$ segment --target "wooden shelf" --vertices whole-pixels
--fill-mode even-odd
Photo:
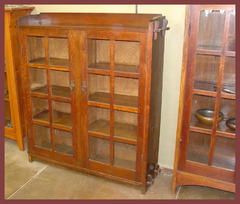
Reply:
[[[71,96],[71,91],[69,87],[65,87],[61,86],[52,85],[52,94],[53,98],[55,96],[59,97],[70,98]],[[36,89],[31,89],[31,92],[34,93],[47,95],[48,93],[48,87],[46,86],[41,86],[43,87],[34,88]]]
[[[69,65],[69,61],[68,59],[58,58],[49,58],[49,65],[52,66],[68,67]],[[41,64],[46,65],[46,58],[35,58],[37,59],[30,60],[29,63],[32,64]]]
[[[110,134],[110,126],[109,121],[101,119],[96,121],[95,121],[89,125],[88,132],[93,133],[99,134],[102,135],[109,136]]]
[[[213,47],[209,47],[209,49],[203,48],[205,49],[199,48],[196,50],[197,54],[210,55],[212,55],[221,56],[222,54],[221,50],[215,50],[211,48]]]
[[[45,110],[33,116],[33,120],[46,123],[49,123],[49,111],[47,110]]]
[[[62,112],[53,110],[53,124],[54,124],[70,128],[72,128],[72,124],[71,115],[70,113]]]
[[[138,72],[138,66],[134,65],[117,64],[114,65],[114,70],[115,72],[132,73],[137,74]],[[88,69],[106,70],[110,70],[110,63],[97,63],[95,64],[90,64],[88,67]]]
[[[49,65],[54,66],[59,66],[68,67],[69,65],[69,60],[68,59],[58,58],[49,58]]]
[[[48,94],[48,87],[46,86],[40,86],[42,87],[37,87],[35,88],[31,87],[31,92],[34,93],[46,94],[44,95]]]
[[[52,85],[52,96],[58,96],[68,98],[72,97],[71,96],[71,91],[69,87],[65,87],[61,86]]]
[[[206,96],[211,96],[216,97],[216,92],[204,90],[197,89],[193,89],[193,94],[201,95]]]
[[[44,58],[35,58],[37,59],[30,60],[29,63],[34,64],[46,64],[46,59]]]
[[[126,107],[134,108],[138,108],[138,97],[136,96],[123,95],[119,94],[114,94],[114,105],[125,107],[128,108]],[[89,101],[92,101],[100,103],[109,104],[110,104],[110,93],[102,92],[95,92],[89,96]]]
[[[124,123],[115,122],[114,125],[114,137],[118,138],[122,138],[123,140],[127,140],[136,141],[137,139],[137,126],[132,125]],[[95,121],[89,125],[89,133],[90,133],[108,136],[110,135],[110,123],[109,121],[100,119],[100,120]]]

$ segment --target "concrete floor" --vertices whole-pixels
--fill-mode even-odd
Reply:
[[[141,190],[132,186],[115,182],[98,177],[84,174],[63,168],[49,165],[40,162],[34,161],[32,163],[28,162],[28,159],[26,151],[20,151],[17,146],[16,142],[5,138],[5,199],[234,199],[235,194],[223,191],[205,187],[193,186],[182,186],[178,188],[176,193],[171,192],[170,183],[171,185],[171,170],[163,169],[160,175],[156,179],[153,186],[150,187],[146,194],[141,194]]]

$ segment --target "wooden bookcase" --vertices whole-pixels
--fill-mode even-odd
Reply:
[[[145,191],[147,186],[152,183],[159,170],[158,162],[159,130],[160,120],[164,39],[167,21],[162,15],[122,14],[82,14],[46,13],[40,15],[24,17],[19,20],[20,37],[22,48],[22,73],[25,101],[25,116],[28,120],[28,151],[30,159],[38,159],[61,165],[88,173],[102,176],[139,186]]]
[[[207,186],[233,192],[235,192],[235,173],[236,169],[235,164],[236,160],[235,157],[236,133],[235,129],[228,126],[230,119],[236,122],[235,60],[235,7],[231,5],[196,5],[189,6],[186,18],[185,44],[182,76],[181,93],[179,111],[179,118],[177,135],[173,182],[173,189],[180,185],[198,185]],[[212,119],[212,123],[205,120],[199,120],[198,112],[202,114],[207,113]]]
[[[21,106],[21,95],[20,97],[21,91],[19,73],[19,49],[18,45],[17,36],[16,22],[19,17],[29,15],[33,9],[33,7],[20,7],[18,8],[5,8],[4,13],[4,43],[5,61],[4,76],[5,74],[4,87],[4,96],[5,114],[4,119],[5,117],[5,125],[4,136],[17,141],[19,149],[23,150],[24,148],[23,140],[24,130],[24,125],[22,116],[21,111],[22,111]]]

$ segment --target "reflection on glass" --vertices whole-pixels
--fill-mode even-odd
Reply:
[[[9,101],[5,101],[5,110],[4,108],[5,114],[5,127],[10,128],[14,127],[12,125],[11,118],[10,103]]]
[[[197,55],[196,58],[196,66],[195,71],[194,88],[197,89],[205,90],[210,91],[216,91],[217,85],[217,80],[219,65],[220,57],[215,56],[201,55]]]
[[[228,50],[231,51],[235,51],[236,49],[235,33],[236,31],[236,17],[235,10],[232,10],[230,13],[230,22],[229,29],[228,44]]]
[[[189,134],[189,138],[187,148],[187,160],[207,164],[208,162],[208,155],[210,148],[210,135],[194,132],[190,132]]]
[[[34,139],[34,141],[35,145],[41,148],[51,149],[51,145],[50,132],[50,128],[42,126],[37,125],[33,125]]]
[[[47,83],[47,79],[46,70],[44,69],[33,68],[29,68],[30,85],[31,91],[33,93],[47,94],[48,92]]]
[[[61,66],[65,67],[69,66],[69,60],[68,40],[65,38],[49,38],[49,63],[50,65]]]
[[[203,10],[200,12],[199,25],[198,39],[197,42],[198,42],[197,47],[201,49],[218,50],[220,50],[222,46],[224,26],[226,13],[224,10]]]
[[[139,72],[138,67],[139,69],[140,57],[140,44],[139,42],[127,41],[115,41],[115,71],[118,72],[124,72],[135,73]]]
[[[89,93],[88,100],[91,101],[108,104],[110,103],[110,77],[108,76],[99,75],[95,74],[90,74],[88,75]]]
[[[88,68],[101,69],[109,70],[110,68],[110,45],[109,40],[90,39],[88,39]]]
[[[88,122],[89,126],[88,128],[89,132],[100,134],[102,134],[106,136],[109,136],[110,134],[110,122],[109,124],[110,113],[109,109],[100,108],[96,107],[93,107],[89,106],[88,115]]]
[[[226,57],[225,60],[224,72],[223,81],[223,85],[222,92],[225,93],[231,94],[235,94],[236,90],[236,81],[235,81],[236,76],[235,72],[236,73],[235,67],[236,63],[235,57]]]
[[[134,79],[122,77],[115,77],[114,99],[114,103],[115,105],[131,107],[137,108],[138,106],[138,85],[139,87],[138,79]]]
[[[134,145],[127,144],[116,142],[114,144],[114,166],[121,167],[121,168],[125,168],[133,170],[137,169],[136,168],[136,146]]]
[[[232,170],[235,170],[235,158],[236,144],[235,139],[230,138],[220,137],[217,136],[215,139],[215,143],[213,159],[212,165],[218,167],[224,168]]]
[[[55,129],[54,130],[54,135],[55,151],[57,152],[67,154],[73,154],[72,136],[73,135],[69,132],[61,130]]]
[[[52,95],[54,96],[58,96],[63,97],[70,98],[71,94],[69,78],[69,72],[64,71],[60,71],[52,70],[50,71],[50,75],[52,90]]]
[[[109,164],[109,154],[110,156],[109,147],[109,142],[107,140],[101,139],[94,137],[89,137],[89,157],[92,161],[93,160],[103,163]]]
[[[229,128],[227,124],[227,120],[231,118],[236,118],[236,101],[231,99],[227,99],[221,98],[220,105],[220,109],[221,111],[224,115],[224,120],[220,122],[217,128],[218,131],[234,133],[235,131]]]
[[[46,99],[39,98],[35,97],[32,97],[32,114],[33,120],[37,120],[43,122],[49,122],[49,117],[48,100]]]
[[[44,42],[44,38],[42,37],[27,37],[27,52],[28,60],[30,63],[41,64],[45,64],[45,53]]]
[[[126,112],[122,111],[115,111],[114,114],[115,123],[114,124],[114,137],[118,137],[130,140],[132,140],[136,141],[137,139],[137,129],[138,115],[135,113]]]
[[[54,124],[64,126],[70,128],[72,127],[71,107],[71,104],[69,103],[62,102],[56,101],[52,101],[52,119]]]

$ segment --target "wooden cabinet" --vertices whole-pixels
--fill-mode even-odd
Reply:
[[[4,37],[5,35],[4,44],[5,59],[4,78],[5,76],[4,85],[4,94],[5,116],[4,115],[5,123],[5,128],[4,133],[5,137],[16,140],[18,144],[19,149],[23,150],[24,146],[23,141],[23,134],[24,128],[23,119],[21,113],[21,96],[18,96],[21,92],[19,73],[19,50],[17,39],[17,35],[16,22],[19,17],[29,15],[33,9],[33,7],[21,7],[19,8],[5,8],[4,13]]]
[[[99,175],[139,186],[145,190],[153,181],[159,170],[158,161],[159,132],[161,101],[164,37],[167,24],[167,20],[162,15],[106,14],[65,14],[61,13],[22,17],[19,22],[19,28],[21,33],[22,57],[22,77],[24,81],[25,99],[25,112],[28,123],[28,152],[31,159],[39,159],[58,164],[92,174]]]
[[[195,5],[189,7],[187,15],[185,38],[185,43],[180,104],[175,161],[173,181],[173,188],[179,185],[202,185],[217,188],[228,191],[235,192],[235,166],[236,161],[235,156],[236,134],[236,118],[235,61],[235,7],[230,5]]]

